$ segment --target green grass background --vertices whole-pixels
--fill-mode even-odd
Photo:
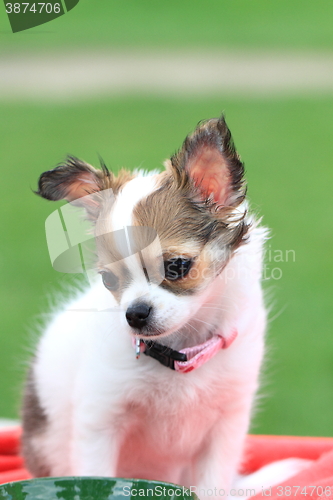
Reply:
[[[47,295],[60,288],[69,278],[54,271],[50,265],[44,233],[44,220],[58,205],[38,198],[32,193],[41,172],[52,167],[69,152],[97,165],[97,152],[115,172],[121,166],[155,168],[178,147],[199,120],[225,112],[238,149],[246,165],[250,198],[254,209],[264,217],[263,222],[271,228],[270,250],[295,250],[295,262],[267,262],[268,276],[274,267],[280,267],[283,274],[280,280],[269,279],[265,283],[273,321],[269,324],[267,357],[263,377],[263,394],[252,430],[259,433],[306,435],[332,435],[333,406],[332,277],[333,220],[332,195],[333,173],[332,165],[333,97],[328,96],[252,98],[248,97],[152,98],[135,96],[95,99],[79,103],[58,103],[0,102],[0,148],[2,229],[0,254],[2,326],[0,341],[0,416],[16,417],[18,413],[22,378],[33,332],[47,306]],[[76,50],[80,51],[128,48],[213,49],[245,49],[299,51],[331,51],[333,39],[333,2],[296,2],[260,0],[158,2],[132,0],[127,2],[81,0],[78,6],[69,13],[49,24],[13,35],[0,4],[0,55]]]
[[[302,48],[332,50],[332,29],[333,5],[330,0],[301,0],[209,0],[171,0],[160,2],[149,0],[126,0],[122,2],[114,0],[81,0],[72,11],[48,24],[34,28],[25,33],[16,33],[14,38],[5,34],[11,34],[9,23],[5,15],[0,18],[0,31],[3,35],[0,51],[5,52],[9,50],[46,50],[60,48],[76,48],[88,50],[98,46],[104,49],[117,47],[168,48],[215,48],[298,49]]]

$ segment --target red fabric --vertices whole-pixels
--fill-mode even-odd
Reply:
[[[23,459],[19,454],[21,431],[21,427],[14,427],[6,429],[0,429],[0,484],[8,482],[26,479],[30,479],[31,476],[24,467]]]
[[[18,469],[24,467],[24,465],[22,457],[18,456],[2,455],[0,455],[0,473],[10,470]]]
[[[303,458],[313,460],[313,464],[298,474],[290,478],[280,485],[267,489],[265,493],[261,492],[250,499],[252,500],[264,500],[266,496],[271,500],[290,499],[314,500],[319,499],[333,499],[333,438],[278,436],[269,436],[251,435],[247,439],[243,471],[247,473],[253,472],[263,466],[275,461],[290,458]]]
[[[263,466],[275,461],[293,457],[315,460],[319,459],[323,454],[333,449],[333,438],[313,437],[274,436],[250,435],[247,439],[245,450],[243,472],[248,473],[254,472]],[[332,478],[333,476],[333,454],[332,456]]]
[[[21,427],[12,427],[7,429],[0,429],[0,455],[14,455],[18,454],[19,450],[19,442],[21,434]]]
[[[312,459],[314,464],[281,485],[266,491],[266,496],[259,492],[252,500],[263,500],[265,496],[273,500],[279,500],[283,498],[309,500],[333,498],[333,438],[292,437],[286,436],[267,436],[253,435],[247,437],[243,468],[243,472],[250,473],[271,462],[292,457]],[[0,484],[7,482],[27,479],[31,477],[23,465],[23,461],[19,454],[21,428],[12,428],[7,430],[0,430]]]
[[[9,470],[5,472],[0,473],[0,484],[2,484],[14,481],[19,481],[29,479],[31,479],[31,475],[27,472],[27,470],[23,468],[18,468],[20,469]]]

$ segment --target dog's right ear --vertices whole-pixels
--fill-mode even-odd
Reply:
[[[39,178],[37,194],[42,197],[54,201],[64,199],[70,202],[77,200],[77,205],[86,205],[91,197],[87,196],[100,191],[111,187],[111,183],[112,177],[109,171],[101,160],[102,170],[98,170],[86,163],[70,155],[65,162],[52,170],[44,172]],[[80,204],[80,198],[83,198],[82,202]]]
[[[223,115],[219,118],[207,120],[199,123],[195,131],[186,138],[181,149],[172,156],[167,168],[171,170],[180,187],[192,184],[203,199],[210,199],[214,201],[217,207],[229,206],[230,207],[237,207],[245,198],[244,166],[234,146],[230,131]]]

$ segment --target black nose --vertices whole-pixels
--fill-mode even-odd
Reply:
[[[147,325],[147,323],[152,309],[153,308],[144,303],[138,303],[129,307],[126,312],[126,318],[128,323],[131,327],[139,329]]]

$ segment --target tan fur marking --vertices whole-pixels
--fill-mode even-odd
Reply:
[[[121,169],[118,173],[118,175],[112,179],[111,186],[110,186],[113,190],[115,194],[119,194],[117,193],[122,189],[124,185],[135,177],[135,174],[125,169]]]

